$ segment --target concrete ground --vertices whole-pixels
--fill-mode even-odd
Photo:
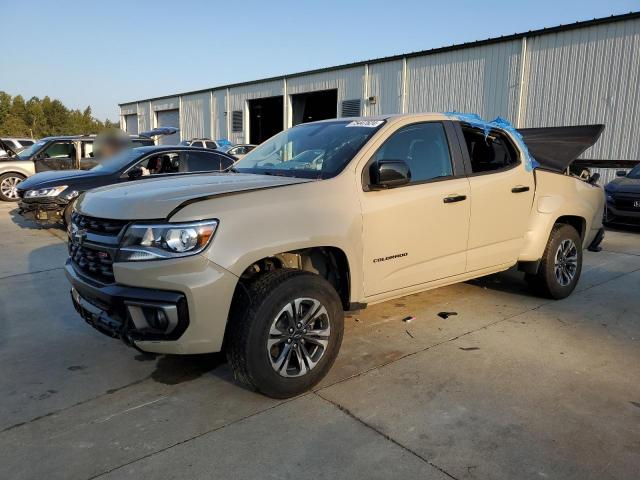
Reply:
[[[11,219],[11,204],[0,205],[0,479],[265,478],[588,479],[640,479],[640,232],[609,231],[600,254],[586,253],[582,279],[575,294],[562,301],[543,300],[527,293],[520,274],[509,272],[384,303],[347,317],[343,348],[331,373],[315,391],[287,401],[274,401],[235,385],[227,366],[219,355],[180,357],[143,355],[89,328],[73,310],[61,266],[66,256],[63,232],[16,226]],[[458,313],[443,320],[436,314],[443,311]]]

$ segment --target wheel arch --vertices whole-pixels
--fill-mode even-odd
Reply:
[[[258,276],[274,269],[287,268],[303,270],[320,275],[332,284],[340,297],[344,309],[348,310],[351,305],[351,270],[346,252],[341,248],[334,246],[315,246],[284,251],[265,256],[253,262],[245,268],[240,276],[239,284],[250,282]],[[240,284],[239,288],[243,288]]]
[[[574,227],[580,236],[581,240],[584,242],[586,232],[586,228],[587,222],[585,218],[581,216],[577,215],[562,215],[556,219],[553,225],[562,224],[566,224]]]

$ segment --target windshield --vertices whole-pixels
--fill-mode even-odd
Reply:
[[[235,164],[233,169],[237,172],[310,178],[329,178],[338,174],[351,160],[362,147],[384,123],[383,119],[365,121],[337,121],[302,124],[280,133],[253,150]]]
[[[142,152],[137,148],[123,150],[123,151],[107,159],[102,161],[97,165],[90,170],[94,172],[114,173],[125,168],[135,160],[140,157]]]
[[[628,172],[626,176],[627,178],[636,179],[640,179],[640,164],[637,164],[632,170]]]
[[[19,152],[17,156],[21,159],[27,159],[34,155],[41,148],[48,142],[46,141],[39,141],[25,149]]]

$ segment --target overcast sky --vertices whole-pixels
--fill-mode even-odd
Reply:
[[[0,64],[0,89],[14,95],[56,97],[72,108],[91,106],[96,118],[118,120],[118,103],[142,98],[169,94],[402,53],[438,47],[600,17],[640,10],[640,0],[620,0],[452,1],[399,0],[233,1],[130,1],[112,0],[107,2],[0,0],[2,60]]]

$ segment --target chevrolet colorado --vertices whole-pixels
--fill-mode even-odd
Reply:
[[[504,121],[485,122],[474,116],[451,114],[414,114],[355,119],[337,119],[298,125],[271,138],[236,163],[231,173],[153,179],[98,188],[79,196],[68,232],[70,255],[65,267],[75,308],[90,325],[145,352],[183,354],[225,351],[237,380],[271,397],[290,397],[309,389],[327,373],[339,352],[343,334],[343,311],[497,272],[518,265],[535,291],[557,300],[571,294],[581,274],[583,249],[602,240],[603,191],[598,185],[567,173],[570,162],[596,140],[602,127],[578,151],[550,153],[539,129],[531,133],[531,153],[526,144],[528,133],[521,134]],[[536,149],[546,161],[537,164]]]

